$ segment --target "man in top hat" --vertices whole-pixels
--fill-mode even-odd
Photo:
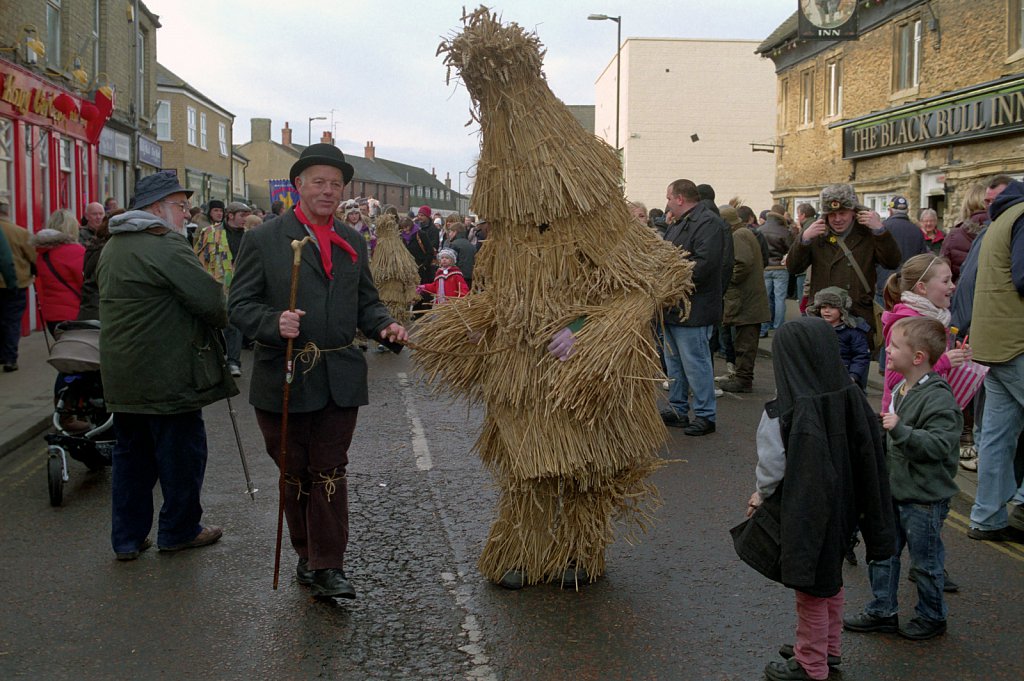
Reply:
[[[299,195],[299,204],[282,215],[245,233],[237,260],[228,304],[232,323],[256,342],[250,397],[268,452],[277,463],[279,459],[286,341],[293,338],[297,349],[313,344],[318,349],[296,358],[288,406],[285,511],[292,545],[298,555],[297,582],[310,586],[314,596],[356,598],[343,567],[349,529],[346,472],[348,449],[355,429],[358,407],[368,403],[366,360],[354,343],[357,330],[398,350],[407,337],[405,329],[395,322],[379,299],[370,271],[367,241],[334,217],[346,186],[352,180],[353,168],[334,145],[322,143],[307,146],[291,169],[290,178]],[[292,243],[309,236],[313,241],[302,248],[295,311],[288,311],[293,257]]]
[[[787,255],[787,267],[790,273],[799,275],[811,267],[809,291],[809,299],[813,300],[818,291],[831,286],[837,286],[847,291],[852,302],[850,311],[867,322],[871,328],[869,338],[872,342],[876,324],[873,306],[876,280],[876,266],[895,269],[900,263],[900,250],[892,234],[887,231],[877,213],[858,203],[853,187],[847,183],[825,186],[820,195],[821,217],[810,225],[793,243]]]
[[[207,458],[207,442],[201,408],[238,392],[225,365],[221,330],[228,323],[224,290],[200,265],[184,236],[191,192],[182,188],[173,172],[164,171],[142,178],[136,185],[131,210],[109,219],[110,237],[102,252],[97,270],[101,332],[101,372],[107,409],[114,414],[115,445],[112,457],[112,546],[118,560],[133,560],[153,544],[148,536],[153,521],[153,487],[159,479],[163,496],[157,536],[160,551],[176,551],[213,544],[223,535],[220,527],[200,525],[203,511],[200,496]]]

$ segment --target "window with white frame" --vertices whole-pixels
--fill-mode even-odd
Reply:
[[[800,121],[801,125],[812,125],[814,118],[814,69],[807,69],[801,75],[801,104]]]
[[[172,139],[171,132],[171,103],[166,100],[160,100],[157,102],[156,115],[156,132],[158,141],[169,141]]]
[[[192,146],[197,146],[197,110],[193,107],[187,107],[187,143]]]
[[[61,47],[62,39],[62,0],[47,0],[46,7],[46,38],[45,43],[47,64],[56,69],[62,69],[64,65],[62,59]]]
[[[227,156],[228,152],[227,147],[227,143],[226,124],[222,122],[218,122],[218,132],[219,152],[221,156]]]
[[[864,205],[878,213],[884,221],[889,215],[889,209],[888,205],[891,198],[897,195],[896,191],[883,193],[873,193],[865,194],[864,199]]]
[[[144,32],[140,30],[137,35],[137,53],[138,75],[137,83],[138,85],[138,100],[143,117],[148,119],[149,115],[147,81],[145,73],[146,69],[146,36]]]
[[[832,117],[839,116],[842,112],[843,81],[842,74],[842,60],[838,58],[827,63],[826,68],[827,90],[827,116]]]
[[[786,78],[779,81],[779,98],[777,112],[781,130],[785,130],[788,124],[788,108],[789,86],[789,79]]]
[[[1008,48],[1009,55],[1015,55],[1024,51],[1024,0],[1008,0],[1007,5],[1007,14],[1008,36],[1009,41]]]
[[[917,87],[919,82],[922,22],[920,18],[915,18],[898,25],[896,29],[895,70],[894,79],[895,91],[902,91]]]
[[[93,0],[93,10],[91,38],[92,38],[92,76],[100,72],[100,29],[101,25],[100,18],[100,10],[101,0]]]
[[[14,198],[12,194],[14,183],[14,164],[13,125],[10,120],[0,117],[0,197],[7,197],[11,210],[11,215],[13,215]]]
[[[200,148],[206,150],[207,148],[207,117],[205,112],[200,112],[199,117],[199,144]]]
[[[792,212],[795,217],[797,209],[801,204],[809,204],[814,207],[815,213],[820,213],[820,195],[816,195],[811,197],[797,197],[793,199],[792,206]]]

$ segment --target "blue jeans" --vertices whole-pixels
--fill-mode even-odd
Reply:
[[[898,613],[897,597],[901,567],[900,556],[904,547],[908,547],[911,563],[916,568],[918,600],[915,610],[918,616],[929,621],[946,621],[947,607],[943,597],[945,552],[941,534],[942,527],[949,510],[949,499],[927,504],[893,502],[896,522],[897,538],[895,555],[883,561],[873,561],[869,563],[869,577],[874,598],[865,608],[866,613],[879,617],[887,617]]]
[[[234,326],[229,324],[223,331],[226,348],[226,362],[230,365],[234,365],[241,366],[241,362],[240,357],[243,340],[243,335],[241,331]]]
[[[689,416],[689,393],[692,388],[693,394],[693,411],[695,416],[702,417],[714,422],[716,417],[716,401],[714,389],[713,363],[709,343],[714,326],[687,327],[669,324],[665,326],[665,337],[668,347],[665,357],[669,379],[675,379],[670,383],[669,405],[681,416]]]
[[[1006,503],[1013,498],[1024,499],[1024,490],[1018,488],[1013,470],[1018,440],[1024,426],[1024,353],[1005,363],[992,365],[984,381],[985,402],[984,413],[977,442],[978,452],[978,487],[970,517],[970,527],[986,530],[996,530],[1008,526]]]
[[[785,269],[778,270],[765,270],[763,276],[771,313],[771,321],[761,324],[761,333],[765,333],[770,329],[778,329],[785,321],[787,291],[789,279],[789,272]]]
[[[202,511],[200,497],[207,459],[207,441],[201,410],[170,415],[159,415],[115,413],[114,420],[116,442],[112,455],[112,545],[115,553],[136,551],[153,526],[153,486],[159,480],[163,497],[157,536],[157,546],[174,546],[191,541],[199,534]]]
[[[12,289],[2,288],[0,292],[0,365],[16,365],[18,357],[18,347],[20,340],[22,319],[27,305],[27,289],[23,288]]]

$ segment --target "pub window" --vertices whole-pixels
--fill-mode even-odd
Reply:
[[[811,69],[804,71],[801,75],[801,100],[800,125],[809,125],[813,123],[814,113],[813,105],[814,103],[814,71]]]
[[[1009,38],[1009,53],[1013,55],[1018,52],[1024,51],[1024,1],[1020,0],[1008,0],[1007,15],[1007,19]]]
[[[899,25],[896,30],[895,69],[895,91],[901,91],[917,87],[919,83],[921,34],[922,26],[922,21],[918,18]]]
[[[222,156],[227,156],[227,144],[226,125],[222,122],[218,122],[218,135],[219,151]]]
[[[207,118],[205,112],[200,112],[199,116],[200,126],[199,124],[200,145],[199,143],[200,148],[206,150],[207,148]]]
[[[827,91],[827,116],[832,117],[839,116],[842,111],[842,98],[843,94],[842,71],[842,61],[838,59],[830,62],[826,65]]]
[[[782,130],[786,129],[788,122],[788,108],[789,86],[789,79],[781,79],[779,87],[779,98],[777,112],[779,122]]]
[[[47,0],[46,7],[46,26],[47,32],[45,45],[47,64],[57,70],[63,68],[61,53],[62,25],[62,13],[61,0]]]
[[[188,132],[187,137],[188,145],[197,146],[197,112],[195,108],[191,107],[187,107],[187,128]]]
[[[171,140],[171,106],[169,101],[163,100],[157,101],[156,116],[156,127],[157,139],[161,141],[167,141]]]

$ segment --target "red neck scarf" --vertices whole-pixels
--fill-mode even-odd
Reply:
[[[348,242],[335,232],[333,225],[333,218],[329,218],[329,222],[324,225],[314,224],[302,211],[301,204],[297,204],[294,210],[297,219],[312,231],[317,242],[324,271],[328,279],[333,279],[332,250],[331,245],[336,245],[349,254],[353,263],[357,262],[358,254]]]

